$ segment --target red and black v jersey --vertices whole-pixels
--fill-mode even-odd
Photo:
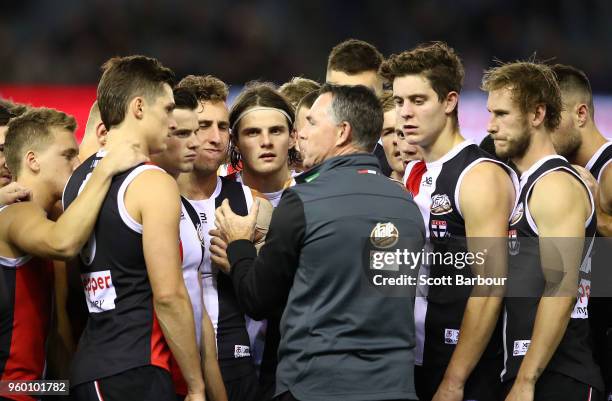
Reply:
[[[0,380],[41,380],[45,363],[45,346],[49,327],[52,301],[53,269],[52,262],[29,256],[24,256],[16,259],[0,257],[0,267],[5,286],[7,299],[6,306],[0,312]],[[16,396],[4,395],[3,397],[16,400],[34,400],[34,397],[20,395]]]
[[[142,226],[129,215],[124,204],[124,195],[130,183],[141,173],[149,169],[160,169],[156,166],[145,164],[136,167],[114,177],[101,208],[95,227],[89,240],[83,248],[78,259],[83,287],[89,313],[89,317],[72,364],[71,386],[118,374],[133,368],[150,365],[169,369],[170,351],[157,321],[153,305],[153,296],[144,258],[142,238]],[[82,163],[72,175],[65,189],[63,200],[65,209],[76,198],[102,155],[98,153]]]

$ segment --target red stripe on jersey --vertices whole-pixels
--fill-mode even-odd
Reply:
[[[151,365],[157,366],[166,370],[170,371],[170,363],[171,353],[167,344],[160,326],[154,311],[153,316],[153,322],[151,336]]]
[[[425,162],[419,160],[413,167],[407,179],[406,184],[406,188],[410,191],[413,196],[416,196],[419,192],[421,180],[423,175],[427,170]]]
[[[182,396],[186,396],[188,392],[187,384],[181,372],[179,365],[174,356],[171,356],[170,363],[170,372],[172,379],[174,385],[175,393]]]
[[[240,161],[235,169],[231,164],[228,165],[227,172],[227,176],[234,174],[242,170],[243,168],[242,161]]]
[[[33,258],[24,264],[15,268],[15,295],[13,307],[13,321],[10,347],[7,360],[3,371],[0,380],[41,380],[45,362],[45,345],[49,329],[52,302],[53,268],[51,262]],[[23,401],[35,400],[35,397],[20,395],[3,395],[9,399]]]

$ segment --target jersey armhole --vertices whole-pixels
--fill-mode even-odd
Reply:
[[[154,165],[146,164],[137,167],[131,171],[122,183],[117,194],[117,206],[121,219],[125,225],[133,231],[139,234],[142,234],[142,225],[130,216],[126,208],[124,198],[129,184],[141,173],[147,170],[159,170],[163,172],[164,170]]]
[[[595,206],[593,197],[587,185],[578,174],[566,167],[561,166],[550,170],[546,172],[537,178],[528,189],[525,195],[525,202],[524,206],[526,218],[531,229],[539,236],[539,233],[536,226],[535,221],[532,216],[529,209],[529,199],[532,191],[537,181],[546,175],[552,172],[562,170],[568,173],[573,176],[582,184],[586,191],[589,198],[589,202],[591,207],[591,212],[589,216],[585,222],[585,229],[589,225],[593,218],[595,211]]]
[[[459,200],[462,181],[466,174],[476,165],[482,162],[491,162],[496,164],[503,168],[509,175],[511,179],[515,193],[515,197],[512,212],[518,204],[519,197],[520,193],[520,186],[519,182],[518,177],[514,171],[510,167],[503,163],[497,160],[489,158],[478,158],[468,165],[461,173],[459,177],[455,188],[454,199],[455,204],[459,215],[463,218]],[[512,217],[512,213],[510,213],[509,220],[510,221]]]

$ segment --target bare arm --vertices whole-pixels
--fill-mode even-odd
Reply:
[[[507,400],[532,399],[535,384],[552,357],[565,333],[573,307],[576,301],[580,262],[582,255],[585,232],[585,222],[591,210],[586,191],[578,181],[565,172],[552,172],[541,179],[535,186],[528,204],[539,232],[539,240],[540,256],[543,272],[546,279],[546,296],[542,297],[538,307],[530,345],[519,370],[515,383]]]
[[[598,232],[605,236],[612,237],[612,162],[604,170],[601,175],[599,186],[598,197],[596,198],[597,212],[597,223]]]
[[[128,212],[135,210],[140,211],[131,216],[142,221],[143,249],[150,282],[152,288],[155,311],[162,330],[187,384],[190,399],[203,399],[204,388],[198,347],[196,343],[195,328],[192,308],[182,275],[179,245],[179,233],[180,199],[177,184],[173,178],[159,170],[150,170],[142,173],[131,183],[126,192],[125,201]]]
[[[147,159],[140,151],[137,145],[123,141],[109,150],[108,155],[97,164],[83,190],[56,222],[50,221],[40,207],[31,202],[26,202],[12,206],[12,213],[17,213],[8,227],[8,238],[10,242],[25,253],[51,259],[67,260],[75,256],[79,251],[88,238],[96,222],[98,214],[114,175],[143,162]]]
[[[506,241],[508,229],[508,221],[513,207],[516,194],[510,178],[500,166],[489,163],[482,163],[473,168],[465,177],[461,187],[459,200],[465,223],[468,251],[474,254],[482,252],[489,256],[481,266],[473,265],[472,269],[475,275],[486,277],[504,277],[507,270],[507,252]],[[435,401],[450,400],[463,400],[463,388],[489,342],[497,323],[503,300],[503,288],[474,287],[473,295],[468,299],[461,326],[459,340],[438,390],[434,397]],[[493,192],[490,188],[497,188]]]
[[[227,401],[227,395],[224,383],[221,374],[217,358],[216,339],[213,326],[209,316],[203,305],[202,322],[202,342],[201,346],[202,364],[206,386],[206,391],[209,398],[213,401]]]

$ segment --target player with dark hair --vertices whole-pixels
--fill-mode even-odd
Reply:
[[[592,92],[589,80],[584,72],[572,66],[557,64],[551,67],[557,78],[561,91],[563,109],[559,126],[551,135],[556,152],[567,159],[581,175],[588,184],[595,199],[595,206],[597,218],[597,239],[593,250],[591,278],[583,278],[580,289],[583,294],[582,299],[588,299],[588,314],[583,314],[589,321],[593,338],[594,355],[602,370],[606,386],[606,399],[612,396],[612,339],[607,333],[612,326],[610,311],[612,304],[612,276],[609,271],[609,265],[612,258],[612,243],[609,238],[612,234],[612,143],[603,136],[596,125],[594,118],[595,113]]]
[[[438,261],[421,265],[421,273],[433,278],[452,277],[455,284],[457,278],[496,277],[503,275],[506,267],[505,246],[508,224],[518,188],[518,181],[511,169],[491,157],[461,135],[458,123],[458,106],[464,73],[462,62],[454,50],[441,41],[419,45],[411,50],[392,56],[381,65],[381,72],[393,85],[393,91],[401,133],[398,138],[418,146],[424,161],[408,163],[404,181],[413,194],[425,221],[433,252],[483,252],[486,248],[490,256],[481,264],[472,264],[467,270]],[[420,400],[497,400],[500,391],[499,377],[502,367],[500,314],[503,297],[503,287],[448,285],[419,286],[415,310],[417,336],[416,385]]]
[[[124,400],[127,393],[131,399],[169,400],[176,397],[168,369],[171,355],[176,359],[186,382],[189,400],[202,400],[205,394],[192,308],[182,275],[179,241],[180,197],[176,181],[160,168],[150,164],[143,164],[115,177],[103,206],[94,231],[78,260],[89,313],[89,318],[73,361],[71,381],[72,391],[77,400]],[[173,111],[175,105],[172,90],[174,74],[154,59],[142,55],[111,59],[105,63],[97,94],[101,118],[108,131],[107,141],[109,145],[123,137],[133,137],[147,156],[166,150],[168,133],[176,129]],[[94,166],[104,160],[104,151],[100,151],[82,163],[71,177],[64,193],[64,206],[71,205]]]

